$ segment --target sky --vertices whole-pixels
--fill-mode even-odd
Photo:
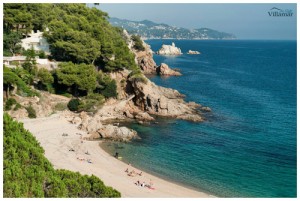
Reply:
[[[281,40],[296,40],[297,36],[297,16],[297,8],[296,4],[230,4],[228,3],[218,4],[152,4],[140,3],[142,4],[133,4],[126,3],[122,4],[99,4],[98,8],[108,13],[110,17],[114,17],[136,21],[147,20],[159,23],[164,23],[173,26],[187,28],[191,29],[203,27],[234,34],[240,39],[258,39]],[[277,17],[269,16],[268,12],[274,7],[284,10],[289,9],[293,11],[293,17]]]

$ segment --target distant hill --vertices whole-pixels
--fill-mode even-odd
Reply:
[[[121,27],[125,29],[130,33],[139,35],[143,38],[150,39],[165,39],[169,38],[182,39],[236,39],[235,35],[223,32],[221,32],[211,29],[207,28],[191,29],[182,28],[178,27],[170,26],[166,24],[158,24],[154,22],[148,20],[138,21],[133,21],[122,19],[114,18],[110,18],[109,21],[113,26]]]

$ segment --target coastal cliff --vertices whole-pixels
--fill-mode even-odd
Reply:
[[[153,50],[152,50],[150,45],[148,45],[145,41],[141,40],[143,48],[142,49],[144,50],[137,50],[134,46],[134,42],[131,37],[127,32],[126,30],[123,30],[123,35],[127,43],[129,49],[133,52],[135,56],[135,60],[136,64],[140,67],[144,74],[155,74],[165,76],[179,76],[182,74],[181,73],[172,69],[171,69],[167,64],[161,63],[158,67],[153,58]]]

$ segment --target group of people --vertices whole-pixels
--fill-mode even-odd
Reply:
[[[142,172],[138,173],[134,171],[136,170],[132,170],[130,173],[128,168],[124,171],[129,174],[126,175],[131,176],[132,176],[132,177],[137,175],[142,176]]]
[[[83,161],[87,161],[88,163],[92,163],[91,159],[86,159],[77,157],[78,160]]]
[[[147,184],[144,182],[140,182],[139,180],[135,183],[137,186],[146,187],[150,189],[154,190],[152,181],[150,178],[150,182],[151,183]]]

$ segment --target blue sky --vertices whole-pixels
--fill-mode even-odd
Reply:
[[[147,19],[155,22],[168,24],[174,26],[188,28],[198,28],[205,27],[235,34],[240,39],[265,39],[296,40],[296,4],[228,4],[148,4],[144,3],[140,4],[100,4],[98,7],[102,10],[109,13],[109,16],[118,18],[138,21]],[[293,17],[270,17],[268,13],[273,6],[284,10],[290,8],[293,12]]]

